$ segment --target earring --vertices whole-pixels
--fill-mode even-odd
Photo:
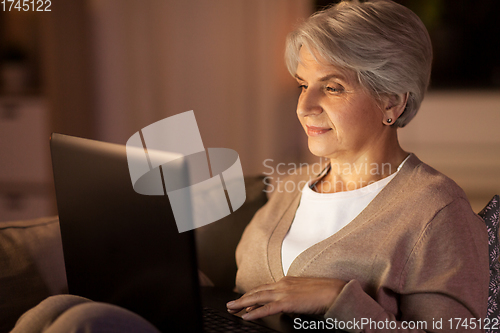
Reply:
[[[387,121],[388,124],[392,123],[392,118],[388,118]]]

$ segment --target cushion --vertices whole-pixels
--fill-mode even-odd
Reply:
[[[492,320],[494,318],[500,319],[500,311],[498,302],[498,298],[500,293],[500,267],[499,256],[500,252],[499,245],[499,196],[495,195],[487,205],[479,214],[482,217],[486,224],[489,238],[489,251],[490,273],[489,295],[488,300],[488,308],[487,317]]]
[[[50,295],[61,293],[67,289],[66,279],[59,228],[59,223],[57,217],[50,217],[24,221],[0,222],[0,332],[6,332],[10,331],[19,317],[26,311],[34,306]]]

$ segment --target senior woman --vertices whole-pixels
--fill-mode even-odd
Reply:
[[[254,319],[279,312],[321,315],[351,324],[353,331],[387,331],[412,327],[430,331],[451,329],[449,319],[480,320],[486,316],[489,278],[487,236],[483,221],[472,211],[465,194],[454,182],[403,150],[398,141],[398,129],[409,123],[418,110],[429,82],[432,57],[431,42],[424,25],[412,11],[389,0],[363,2],[345,1],[313,15],[288,36],[285,60],[301,91],[296,113],[308,138],[309,149],[313,154],[330,159],[329,167],[320,174],[311,176],[301,171],[298,175],[284,180],[268,202],[255,216],[245,231],[236,251],[238,270],[235,285],[244,296],[226,305],[232,314],[245,309],[244,319]],[[290,192],[288,183],[302,184],[308,179],[306,186]],[[369,321],[373,324],[359,326]]]

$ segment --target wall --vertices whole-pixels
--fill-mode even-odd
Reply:
[[[468,91],[458,90],[456,91],[432,91],[425,97],[420,111],[408,126],[399,130],[400,140],[404,149],[415,152],[422,160],[454,179],[466,192],[476,212],[485,205],[494,194],[500,194],[500,91]]]
[[[295,117],[295,105],[298,92],[294,81],[286,71],[283,60],[283,48],[286,35],[300,19],[311,13],[311,1],[300,0],[252,1],[219,0],[211,3],[196,1],[73,0],[54,2],[53,11],[40,16],[39,45],[42,58],[42,90],[50,116],[50,124],[41,136],[46,142],[51,131],[55,131],[118,143],[123,143],[140,128],[171,115],[194,109],[205,147],[229,147],[239,152],[245,175],[255,174],[265,171],[264,160],[273,159],[275,164],[281,162],[316,161],[307,150],[306,138]],[[465,189],[477,211],[493,194],[500,193],[500,179],[497,175],[500,168],[500,91],[430,91],[419,114],[400,134],[403,147],[454,179]]]
[[[255,174],[263,171],[262,161],[267,158],[283,161],[300,160],[306,150],[305,141],[300,138],[301,129],[295,117],[295,107],[297,92],[296,84],[286,70],[283,59],[285,38],[300,18],[309,16],[311,9],[310,1],[299,0],[251,1],[220,0],[212,2],[190,0],[174,1],[95,0],[90,2],[96,75],[97,137],[102,140],[124,144],[129,137],[141,128],[163,118],[189,110],[194,110],[205,147],[225,147],[235,149],[240,155],[245,174]]]

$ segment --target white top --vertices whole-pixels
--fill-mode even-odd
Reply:
[[[307,183],[302,190],[302,194],[298,208],[291,226],[282,244],[282,263],[284,274],[286,275],[290,266],[297,256],[305,250],[310,247],[333,235],[352,221],[355,217],[361,213],[376,196],[396,175],[408,157],[399,166],[396,172],[391,175],[369,185],[355,190],[332,193],[320,193],[313,191],[310,187],[312,183]]]

